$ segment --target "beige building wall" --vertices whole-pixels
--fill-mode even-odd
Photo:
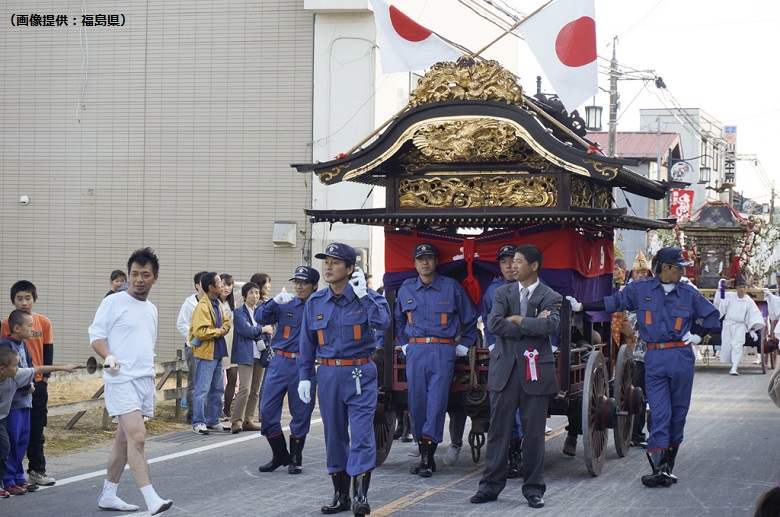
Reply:
[[[205,1],[171,0],[108,2],[86,1],[84,14],[81,1],[2,2],[0,32],[0,229],[3,244],[0,253],[0,312],[7,315],[12,308],[8,294],[13,281],[26,278],[37,284],[39,299],[35,309],[53,320],[56,361],[85,361],[92,353],[86,331],[107,288],[110,271],[125,268],[130,251],[147,245],[155,249],[161,260],[160,279],[150,298],[159,308],[158,361],[172,360],[183,341],[174,327],[182,300],[192,292],[192,273],[204,269],[230,273],[243,282],[257,271],[271,274],[274,293],[286,284],[293,268],[307,259],[308,226],[302,210],[310,205],[310,179],[288,167],[290,163],[311,161],[313,14],[303,11],[303,0]],[[68,26],[11,26],[13,14],[65,15]],[[275,221],[297,222],[297,246],[273,247],[272,236]],[[125,25],[84,27],[82,15],[92,16],[120,14]],[[29,204],[20,204],[20,196],[29,196]]]

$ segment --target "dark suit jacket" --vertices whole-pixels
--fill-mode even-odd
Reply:
[[[561,296],[547,286],[541,283],[537,286],[529,300],[526,314],[520,325],[507,321],[505,317],[520,314],[520,296],[518,284],[514,283],[499,287],[495,292],[495,300],[488,321],[488,328],[496,337],[496,345],[490,353],[491,357],[488,380],[489,389],[501,391],[505,388],[513,368],[520,368],[522,388],[530,395],[554,395],[558,389],[550,338],[558,329],[560,322],[560,314]],[[526,360],[523,354],[527,349],[535,349],[539,352],[538,363],[539,381],[526,380]],[[551,311],[547,318],[538,318],[534,316],[546,310]]]

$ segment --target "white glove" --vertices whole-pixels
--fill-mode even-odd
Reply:
[[[311,381],[307,380],[300,380],[298,387],[298,393],[300,400],[306,404],[310,403],[311,399]]]
[[[405,357],[406,354],[406,352],[408,345],[408,343],[401,346],[401,350]]]
[[[569,302],[572,310],[574,312],[580,312],[582,309],[582,303],[578,302],[574,297],[570,296],[566,296],[566,298]]]
[[[764,295],[768,297],[772,295],[771,291],[767,288],[763,288],[762,290],[764,294]]]
[[[115,376],[119,374],[119,366],[117,362],[116,363],[116,358],[112,355],[108,355],[104,360],[103,369],[110,375]]]
[[[727,282],[726,279],[720,279],[718,283],[718,286],[721,287],[725,287]]]
[[[701,337],[698,335],[690,333],[692,332],[688,332],[682,337],[682,341],[687,344],[693,345],[697,345],[701,343]]]
[[[283,305],[292,302],[296,296],[291,293],[286,292],[286,290],[284,290],[272,298],[278,305]]]
[[[492,351],[492,350],[495,346],[495,344],[490,344],[488,348],[489,352]]]
[[[455,348],[455,353],[456,357],[463,357],[467,355],[468,354],[469,348],[461,344],[458,344]]]
[[[359,267],[356,267],[349,282],[353,285],[353,290],[358,297],[358,298],[362,298],[367,295],[367,285],[364,273]]]
[[[755,331],[751,330],[749,332],[750,337],[755,341],[758,341],[758,337]]]

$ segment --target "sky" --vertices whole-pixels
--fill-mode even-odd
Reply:
[[[780,73],[778,55],[780,51],[780,2],[764,0],[744,0],[740,2],[717,0],[595,0],[598,56],[600,64],[599,88],[608,91],[609,79],[605,70],[612,56],[614,35],[618,37],[616,56],[621,68],[652,71],[663,78],[668,91],[660,92],[652,82],[619,80],[620,106],[618,113],[618,131],[656,130],[639,127],[639,109],[673,107],[670,94],[682,108],[700,108],[726,125],[737,125],[737,153],[756,155],[768,178],[780,190],[780,156],[778,148],[776,119],[780,118]],[[740,161],[737,165],[737,190],[760,202],[769,202],[770,196],[752,162]],[[544,74],[528,49],[521,47],[520,65],[516,73],[521,76],[523,87],[530,93],[536,92],[535,77]],[[503,0],[527,15],[543,4],[545,0]],[[603,90],[596,98],[596,104],[604,107],[602,126],[607,130],[609,97]],[[780,191],[775,198],[780,202]]]

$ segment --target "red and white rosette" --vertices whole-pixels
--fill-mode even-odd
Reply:
[[[530,349],[523,353],[527,362],[526,375],[526,380],[537,381],[539,380],[539,377],[537,361],[539,354],[535,349]]]

